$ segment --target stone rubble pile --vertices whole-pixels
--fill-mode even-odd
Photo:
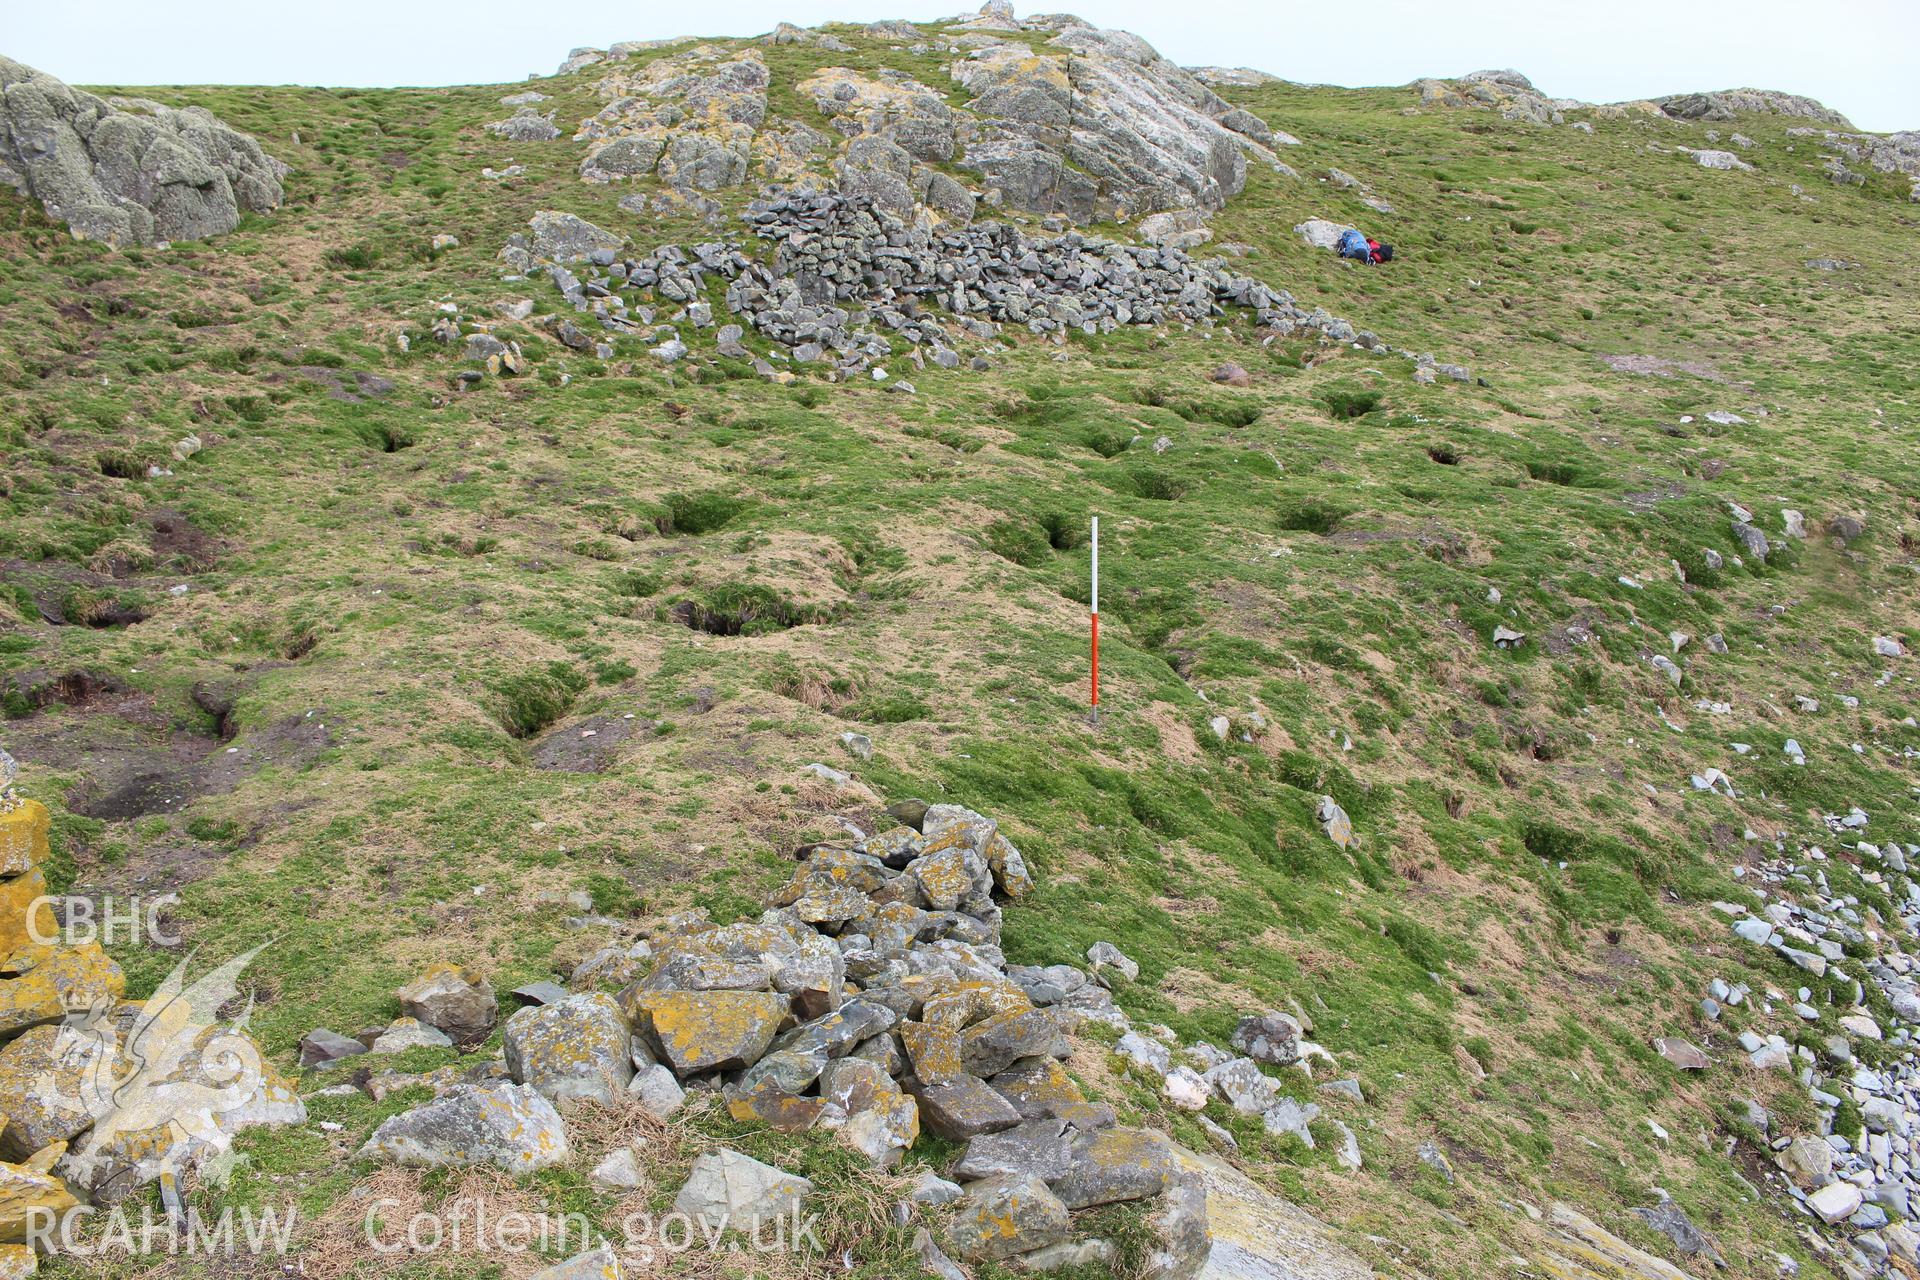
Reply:
[[[1232,307],[1249,309],[1272,338],[1308,333],[1386,353],[1388,344],[1322,309],[1302,307],[1290,294],[1230,270],[1223,259],[1198,260],[1177,249],[1140,247],[1069,232],[1032,238],[1014,226],[990,221],[952,230],[915,225],[842,194],[801,192],[753,201],[745,215],[759,237],[772,245],[771,257],[755,258],[740,241],[661,246],[641,257],[622,257],[616,236],[570,215],[544,210],[501,252],[514,280],[541,267],[573,306],[611,332],[664,339],[654,354],[669,362],[688,354],[679,325],[702,331],[716,326],[709,285],[725,281],[724,306],[742,323],[720,327],[716,336],[719,355],[753,359],[741,340],[749,328],[782,349],[777,357],[801,364],[828,359],[841,377],[854,376],[895,352],[896,339],[950,369],[963,363],[956,349],[962,338],[990,339],[1002,325],[1019,325],[1038,335],[1107,333],[1126,325],[1211,325]]]
[[[646,1110],[668,1117],[695,1091],[719,1096],[733,1117],[787,1132],[825,1130],[877,1168],[894,1167],[925,1132],[963,1147],[948,1181],[923,1172],[911,1199],[943,1210],[946,1246],[968,1261],[1015,1259],[1026,1270],[1042,1270],[1114,1257],[1111,1241],[1073,1239],[1072,1212],[1117,1201],[1153,1199],[1154,1278],[1185,1280],[1207,1260],[1208,1164],[1153,1130],[1120,1125],[1112,1107],[1089,1101],[1063,1067],[1075,1029],[1096,1022],[1122,1032],[1114,1051],[1178,1107],[1196,1112],[1214,1097],[1311,1147],[1321,1106],[1291,1098],[1265,1069],[1333,1060],[1309,1039],[1305,1012],[1270,1012],[1241,1020],[1228,1051],[1201,1043],[1183,1050],[1167,1028],[1136,1031],[1111,991],[1139,977],[1139,966],[1107,942],[1089,949],[1087,967],[1007,965],[1000,943],[1003,908],[1034,888],[1022,855],[990,819],[957,805],[904,802],[889,810],[906,825],[803,850],[804,858],[759,919],[718,926],[697,910],[652,921],[644,938],[613,942],[584,954],[562,987],[545,983],[504,1026],[504,1065],[434,1073],[435,1101],[386,1120],[361,1154],[411,1165],[487,1164],[510,1170],[538,1169],[570,1158],[566,1127],[553,1103],[640,1097]],[[703,1156],[675,1205],[738,1223],[810,1193],[806,1181],[725,1150]],[[442,965],[409,988],[402,1005],[425,1021],[483,1036],[493,991],[476,975]],[[593,1172],[602,1186],[632,1186],[640,1179],[634,1150],[612,1153]],[[1362,1164],[1356,1136],[1339,1121],[1321,1121],[1347,1168]],[[937,1275],[951,1265],[931,1235],[920,1239],[920,1255]],[[1360,1102],[1357,1081],[1322,1085],[1323,1098]],[[1233,1147],[1230,1133],[1201,1118],[1220,1145]]]
[[[1775,1133],[1765,1110],[1751,1100],[1743,1103],[1754,1128],[1766,1139],[1786,1191],[1803,1212],[1834,1230],[1837,1260],[1856,1275],[1887,1275],[1890,1257],[1909,1269],[1920,1264],[1920,1237],[1905,1224],[1920,1205],[1920,949],[1920,886],[1909,870],[1909,861],[1920,862],[1920,845],[1856,839],[1851,848],[1862,882],[1885,893],[1899,914],[1893,919],[1828,881],[1835,860],[1820,846],[1808,845],[1792,855],[1777,841],[1778,855],[1743,875],[1765,904],[1756,914],[1736,904],[1720,904],[1735,934],[1749,944],[1768,947],[1820,984],[1757,994],[1715,978],[1702,1003],[1702,1016],[1713,1022],[1741,1003],[1788,1022],[1788,1034],[1741,1031],[1739,1051],[1753,1069],[1788,1072],[1806,1089],[1819,1117],[1817,1135],[1795,1138]],[[1859,837],[1872,819],[1859,809],[1829,818],[1829,828]]]
[[[218,973],[184,990],[171,980],[147,1002],[124,1001],[125,976],[96,942],[61,943],[43,869],[49,853],[50,812],[35,800],[18,800],[0,786],[0,1033],[0,1241],[21,1241],[34,1210],[58,1215],[85,1202],[115,1204],[157,1179],[170,1194],[178,1181],[230,1147],[235,1133],[253,1125],[301,1123],[306,1113],[290,1082],[263,1062],[258,1047],[241,1027],[217,1025],[217,1010],[234,992]],[[0,1243],[0,1275],[27,1275],[34,1269],[33,1252],[21,1243]]]

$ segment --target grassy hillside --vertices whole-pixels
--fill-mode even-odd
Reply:
[[[1695,1009],[1712,977],[1786,991],[1818,982],[1732,937],[1710,903],[1753,900],[1733,872],[1804,840],[1827,845],[1829,882],[1895,914],[1820,819],[1862,807],[1876,839],[1917,841],[1913,659],[1876,658],[1875,635],[1917,644],[1919,252],[1904,180],[1834,187],[1791,119],[1741,119],[1754,172],[1705,171],[1675,148],[1708,146],[1701,126],[1637,117],[1542,129],[1477,111],[1419,110],[1412,90],[1226,89],[1224,95],[1303,140],[1211,224],[1246,271],[1406,348],[1471,366],[1474,383],[1415,384],[1411,364],[1355,349],[1261,340],[1244,314],[1215,327],[1046,342],[1009,331],[986,372],[890,365],[918,394],[806,378],[776,386],[696,341],[694,361],[664,367],[628,338],[603,362],[564,348],[536,322],[565,304],[545,280],[502,284],[496,253],[537,209],[565,209],[650,246],[715,238],[698,218],[620,212],[625,187],[582,184],[569,126],[598,109],[592,69],[547,82],[564,139],[508,145],[484,132],[512,85],[438,90],[140,89],[161,102],[205,105],[293,166],[286,207],[216,242],[120,252],[72,241],[33,206],[0,194],[0,423],[7,461],[0,533],[0,662],[23,791],[53,808],[65,883],[101,893],[178,889],[185,936],[210,957],[276,938],[254,967],[256,1031],[283,1066],[306,1029],[385,1023],[394,987],[437,958],[481,968],[501,991],[548,975],[579,889],[603,912],[753,914],[800,844],[879,808],[800,772],[812,760],[849,770],[876,796],[953,800],[997,817],[1026,852],[1040,889],[1006,918],[1009,960],[1071,963],[1108,938],[1143,966],[1119,1001],[1136,1018],[1222,1044],[1239,1015],[1296,1001],[1371,1101],[1339,1112],[1360,1133],[1363,1172],[1239,1122],[1243,1168],[1326,1219],[1384,1275],[1492,1276],[1525,1244],[1514,1201],[1566,1200],[1663,1257],[1672,1245],[1622,1211],[1666,1187],[1743,1275],[1772,1275],[1776,1250],[1828,1275],[1748,1149],[1726,1156],[1733,1098],[1759,1097],[1789,1131],[1812,1122],[1804,1088],[1737,1058],[1684,1078],[1649,1043],[1672,1034],[1721,1048],[1744,1027],[1817,1041],[1834,1028],[1738,1007],[1711,1025]],[[251,1136],[235,1194],[334,1206],[365,1173],[346,1157],[418,1092],[314,1102],[340,1128]],[[427,339],[442,302],[478,319],[528,296],[527,374],[460,389],[460,351]],[[825,125],[790,85],[815,66],[899,64],[945,92],[944,59],[902,59],[850,28],[855,54],[772,47],[776,112]],[[1073,1064],[1108,1098],[1201,1148],[1200,1129],[1092,1047]],[[1304,246],[1291,228],[1312,215],[1360,223],[1399,248],[1392,266],[1367,270]],[[1102,719],[1086,716],[1087,523],[1103,528]],[[1804,512],[1807,536],[1739,567],[1729,502],[1780,540],[1783,508]],[[163,947],[114,948],[141,992],[179,959]],[[1343,853],[1313,817],[1323,793],[1351,814],[1359,840]],[[755,622],[715,635],[681,619],[745,609]],[[1392,216],[1323,179],[1329,165],[1357,176]],[[860,1244],[879,1275],[903,1243],[882,1232]],[[540,1192],[590,1205],[584,1178],[567,1173]],[[1688,785],[1709,766],[1727,771],[1737,800]],[[784,1139],[783,1160],[824,1164],[828,1147]],[[1451,1158],[1452,1182],[1414,1157],[1430,1138]],[[1208,380],[1229,359],[1253,375],[1245,390]],[[847,754],[843,731],[871,736],[871,762]],[[1498,623],[1528,635],[1515,651],[1492,647]],[[1684,667],[1677,690],[1649,656]]]

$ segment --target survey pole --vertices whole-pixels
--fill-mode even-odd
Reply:
[[[1091,586],[1090,601],[1091,647],[1091,719],[1096,726],[1099,721],[1099,595],[1099,533],[1098,516],[1093,516],[1091,522]]]

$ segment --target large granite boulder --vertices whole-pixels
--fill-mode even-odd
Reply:
[[[281,204],[286,166],[265,153],[254,138],[233,129],[202,108],[173,109],[142,99],[102,99],[10,59],[0,57],[0,181],[42,204],[50,218],[66,223],[76,238],[98,240],[119,247],[174,240],[201,239],[231,231],[245,212],[267,212]]]
[[[1256,117],[1225,102],[1207,86],[1131,33],[1098,29],[1071,19],[1061,19],[1062,30],[1038,52],[1024,43],[998,41],[973,49],[949,71],[973,96],[967,107],[978,117],[978,136],[959,163],[982,174],[992,200],[1022,210],[1064,214],[1078,223],[1190,207],[1215,212],[1244,187],[1249,153],[1276,164],[1261,139],[1271,133]]]

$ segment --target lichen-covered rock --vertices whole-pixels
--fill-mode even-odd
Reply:
[[[999,1260],[1063,1242],[1070,1232],[1069,1210],[1040,1178],[1030,1175],[1003,1175],[974,1182],[954,1208],[949,1234],[960,1256],[979,1261]]]
[[[1261,1014],[1242,1018],[1235,1028],[1230,1041],[1232,1047],[1257,1062],[1283,1066],[1290,1065],[1299,1060],[1300,1054],[1301,1027],[1297,1019],[1286,1013],[1270,1010]]]
[[[503,1037],[506,1065],[515,1082],[533,1087],[550,1100],[587,1099],[611,1106],[626,1090],[634,1071],[629,1051],[630,1032],[618,1005],[610,996],[596,992],[572,995],[552,1004],[521,1009],[508,1019]]]
[[[964,137],[971,131],[969,116],[950,107],[939,93],[903,74],[882,72],[877,76],[843,67],[825,67],[814,72],[796,88],[811,99],[837,131],[850,138],[879,137],[896,145],[915,160],[946,163],[954,158]]]
[[[763,1163],[734,1150],[724,1148],[698,1156],[674,1203],[674,1209],[711,1229],[726,1226],[751,1235],[760,1224],[793,1217],[813,1188],[811,1181]]]
[[[46,900],[47,886],[44,869],[35,863],[0,882],[0,955],[9,956],[23,948],[35,945],[43,946],[58,936],[58,923],[51,906]]]
[[[74,1138],[112,1108],[111,1086],[121,1071],[120,1049],[111,1037],[87,1035],[64,1023],[32,1027],[0,1049],[0,1112],[7,1120],[0,1132],[0,1159],[22,1161],[56,1141],[64,1142]]]
[[[402,1016],[371,1037],[367,1045],[368,1052],[375,1054],[397,1054],[416,1048],[438,1048],[451,1047],[454,1042],[446,1033],[411,1016]]]
[[[60,1174],[98,1203],[115,1203],[167,1173],[182,1177],[231,1148],[235,1135],[251,1127],[303,1124],[308,1116],[293,1083],[265,1061],[258,1046],[241,1026],[201,1023],[213,1011],[195,1008],[194,999],[156,996],[148,1001],[122,1003],[105,1018],[90,1017],[80,1028],[87,1033],[117,1039],[122,1061],[138,1068],[110,1079],[96,1077],[87,1087],[99,1091],[98,1120],[58,1161]]]
[[[920,1126],[918,1105],[891,1079],[881,1065],[861,1058],[846,1058],[831,1062],[819,1078],[821,1099],[845,1112],[847,1118],[838,1131],[840,1140],[864,1156],[877,1167],[892,1167],[919,1136]]]
[[[265,153],[254,138],[234,130],[202,108],[173,109],[142,99],[101,99],[15,61],[0,56],[0,180],[41,203],[51,219],[65,222],[77,238],[103,241],[117,247],[204,238],[231,232],[245,212],[267,212],[281,204],[287,167]]]
[[[1008,1174],[1030,1174],[1050,1183],[1066,1175],[1072,1167],[1074,1144],[1080,1136],[1079,1131],[1065,1120],[1047,1117],[971,1138],[960,1160],[953,1168],[953,1176],[963,1183]]]
[[[611,1245],[604,1242],[596,1248],[533,1274],[528,1280],[620,1280],[621,1272],[618,1258]]]
[[[960,1031],[953,1027],[931,1025],[919,1022],[906,1022],[899,1027],[901,1043],[917,1077],[927,1085],[947,1085],[967,1072],[962,1057]]]
[[[605,107],[582,123],[575,140],[606,142],[582,164],[582,176],[600,182],[656,170],[663,181],[682,190],[711,191],[745,182],[756,133],[766,121],[769,72],[758,51],[731,52],[704,45],[656,60],[637,70],[615,69],[594,87]]]
[[[1032,1009],[995,1015],[967,1029],[963,1034],[963,1060],[969,1072],[982,1077],[994,1075],[1006,1069],[1019,1059],[1038,1056],[1066,1057],[1068,1050],[1057,1016],[1047,1009]]]
[[[72,945],[58,945],[35,952],[33,966],[19,976],[0,982],[0,1040],[32,1027],[63,1020],[70,1009],[95,1007],[118,999],[125,991],[125,978],[119,966],[94,942]],[[38,868],[18,880],[40,875]]]
[[[489,1165],[514,1173],[534,1171],[563,1162],[571,1155],[564,1126],[552,1103],[532,1087],[514,1084],[458,1085],[430,1103],[386,1119],[362,1147],[360,1156],[416,1167]]]
[[[1653,100],[1663,113],[1675,119],[1706,122],[1730,122],[1745,114],[1773,114],[1810,119],[1845,129],[1853,127],[1844,115],[1809,97],[1776,91],[1743,88],[1666,96]]]
[[[585,260],[598,251],[613,252],[623,244],[621,237],[574,215],[558,211],[543,210],[535,213],[529,222],[532,233],[531,253],[535,260],[563,264]]]
[[[478,971],[446,963],[433,964],[418,978],[397,990],[396,995],[403,1013],[444,1032],[457,1043],[470,1044],[485,1039],[495,1022],[498,1012],[497,1000],[490,982]]]
[[[921,1121],[926,1129],[937,1136],[950,1141],[965,1141],[978,1135],[1011,1128],[1021,1122],[1021,1115],[1008,1100],[976,1076],[963,1075],[943,1085],[928,1085],[910,1076],[901,1080],[901,1087],[918,1102]]]
[[[554,121],[554,112],[540,113],[530,106],[522,106],[508,119],[490,123],[486,126],[489,132],[505,140],[515,142],[535,142],[556,140],[560,135],[560,131]]]
[[[1497,111],[1505,119],[1540,125],[1564,123],[1564,108],[1583,105],[1550,99],[1538,91],[1526,76],[1511,70],[1487,70],[1470,73],[1456,81],[1424,79],[1414,85],[1420,91],[1422,105],[1457,109],[1466,108]]]
[[[1204,1183],[1197,1174],[1182,1169],[1174,1174],[1163,1198],[1145,1219],[1152,1238],[1140,1273],[1143,1280],[1192,1280],[1207,1263],[1214,1243],[1208,1225],[1208,1196]]]
[[[62,1180],[53,1174],[10,1163],[0,1163],[0,1241],[19,1242],[26,1240],[29,1226],[39,1227],[47,1220],[46,1215],[59,1216],[79,1203]]]
[[[1053,1114],[1058,1105],[1085,1102],[1084,1094],[1059,1061],[1050,1057],[1034,1057],[1020,1060],[1004,1071],[993,1076],[989,1082],[995,1092],[1007,1100],[1023,1119],[1034,1119]]]
[[[1106,1128],[1078,1135],[1073,1142],[1067,1170],[1049,1184],[1070,1210],[1156,1195],[1166,1190],[1175,1168],[1171,1146],[1165,1136],[1150,1130],[1127,1128]]]
[[[1208,1232],[1213,1243],[1202,1274],[1226,1280],[1263,1280],[1267,1277],[1311,1276],[1315,1280],[1371,1280],[1376,1272],[1335,1237],[1330,1229],[1302,1209],[1252,1182],[1246,1175],[1216,1157],[1175,1147],[1172,1152],[1181,1171],[1196,1178],[1204,1189]]]
[[[730,991],[668,991],[639,993],[633,1004],[637,1025],[679,1077],[715,1070],[738,1070],[752,1065],[766,1053],[788,1012],[787,999],[775,993]]]
[[[10,810],[0,811],[0,877],[10,878],[21,876],[45,861],[49,853],[48,839],[51,821],[49,811],[38,801],[26,799]]]
[[[1217,210],[1244,186],[1248,152],[1273,160],[1263,144],[1231,126],[1248,118],[1138,37],[1125,32],[1100,30],[1074,21],[1037,51],[1023,43],[995,42],[973,50],[949,71],[974,96],[967,106],[979,119],[977,138],[958,162],[979,172],[1005,205],[1035,212],[1064,214],[1078,223],[1178,208]]]

